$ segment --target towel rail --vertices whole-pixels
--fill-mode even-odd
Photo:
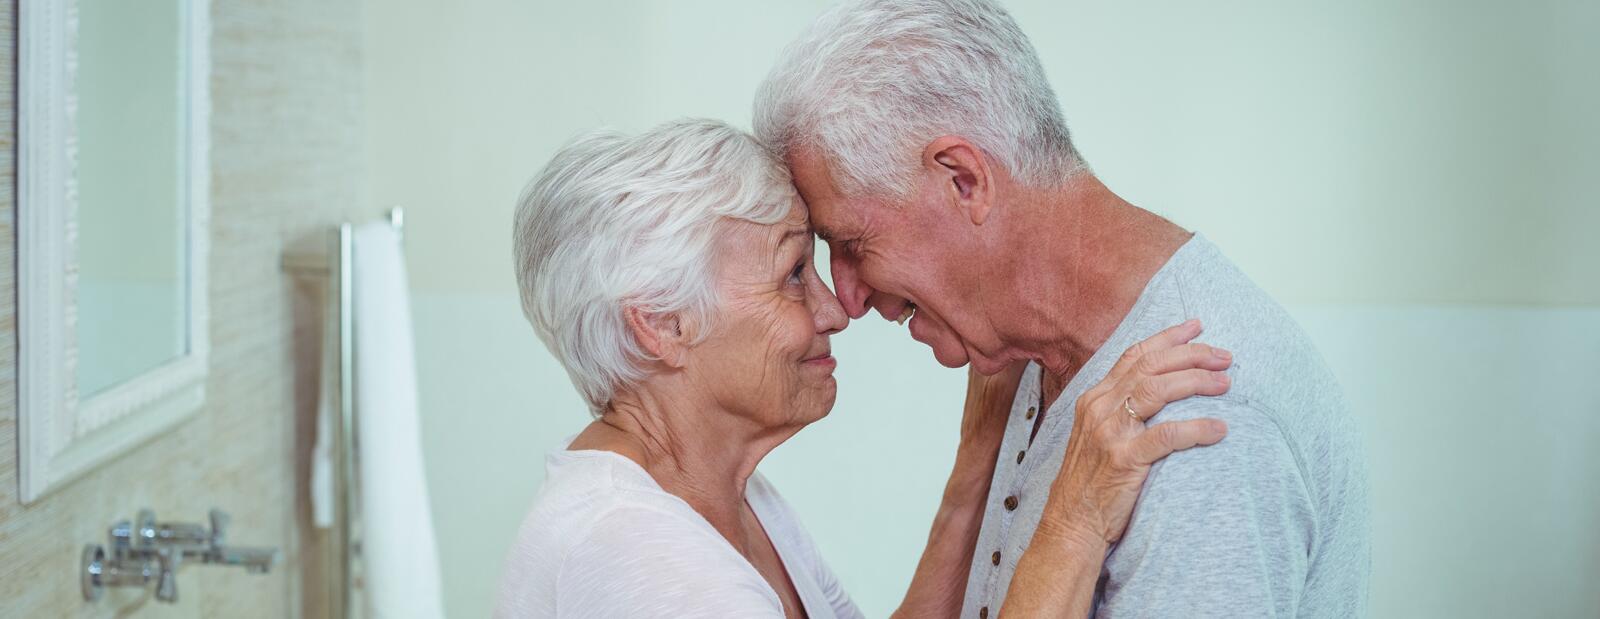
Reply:
[[[354,351],[356,325],[354,318],[353,225],[347,222],[341,224],[332,233],[325,251],[286,252],[280,265],[286,272],[327,277],[327,308],[337,321],[338,370],[337,374],[338,418],[335,431],[338,454],[335,478],[337,482],[335,524],[338,565],[334,566],[336,575],[333,581],[343,585],[332,589],[329,616],[342,619],[359,616],[355,606],[359,599],[355,594],[361,584],[359,565],[361,557],[358,507],[359,485],[356,437],[357,437],[356,362]],[[404,210],[398,206],[387,211],[387,218],[399,238],[404,236]],[[324,368],[323,379],[328,377]]]

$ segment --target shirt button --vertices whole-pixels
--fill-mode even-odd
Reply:
[[[988,614],[988,607],[986,606],[981,608],[978,614],[979,619],[986,619]]]
[[[1023,450],[1017,454],[1016,461],[1019,465],[1023,460],[1026,452]]]
[[[994,551],[991,557],[992,564],[997,566],[1000,562],[1001,554],[999,551]]]
[[[1025,419],[1029,420],[1033,419],[1036,413],[1036,407],[1031,407],[1026,411]]]
[[[1007,511],[1014,511],[1018,505],[1018,498],[1013,495],[1005,498],[1003,504]]]

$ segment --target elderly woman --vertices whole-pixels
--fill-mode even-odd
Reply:
[[[507,562],[497,615],[509,617],[860,617],[789,506],[755,469],[769,451],[831,411],[837,393],[829,337],[847,327],[847,316],[814,269],[807,213],[782,165],[747,135],[714,121],[676,121],[634,137],[599,132],[563,148],[523,193],[516,217],[516,265],[525,313],[586,401],[595,420],[547,461],[547,477]],[[1124,528],[1148,466],[1173,451],[1220,440],[1225,429],[1211,419],[1165,424],[1149,429],[1125,409],[1130,396],[1137,410],[1152,411],[1183,397],[1225,392],[1221,363],[1208,347],[1189,343],[1200,327],[1187,323],[1155,337],[1124,358],[1102,385],[1078,402],[1072,441],[1033,547],[1025,554],[1006,607],[1085,613],[1104,556],[1070,551],[1082,535],[1113,542]],[[1009,371],[969,387],[956,468],[900,614],[911,616],[955,615],[1018,372]]]

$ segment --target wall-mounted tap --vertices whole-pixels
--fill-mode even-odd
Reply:
[[[84,598],[89,601],[99,600],[105,587],[148,587],[152,580],[156,582],[155,596],[160,602],[177,602],[176,573],[184,563],[194,561],[205,564],[240,565],[251,573],[267,573],[279,558],[276,548],[230,547],[223,545],[229,516],[217,508],[210,511],[210,527],[191,523],[161,523],[150,509],[139,511],[134,521],[118,521],[108,531],[110,551],[98,544],[86,544],[82,558],[81,586]]]

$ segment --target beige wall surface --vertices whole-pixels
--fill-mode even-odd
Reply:
[[[0,617],[139,616],[172,617],[262,617],[321,616],[322,580],[316,566],[317,537],[309,527],[309,510],[299,488],[307,473],[297,466],[309,444],[318,330],[308,301],[278,268],[285,244],[325,230],[362,201],[360,4],[352,0],[213,0],[212,228],[210,265],[211,363],[205,410],[187,423],[27,507],[18,503],[16,470],[15,195],[15,1],[2,0],[0,8],[0,232],[0,518]],[[238,568],[190,566],[180,572],[178,605],[158,604],[152,597],[112,591],[95,606],[81,601],[76,577],[82,545],[104,541],[108,524],[147,506],[164,518],[201,521],[212,506],[232,512],[232,542],[279,546],[287,559],[268,576],[250,575]]]

